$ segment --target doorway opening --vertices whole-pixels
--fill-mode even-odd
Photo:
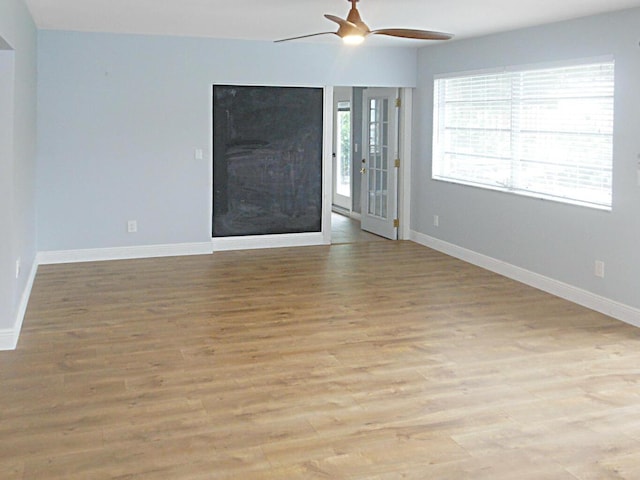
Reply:
[[[346,244],[370,242],[389,241],[385,238],[362,230],[360,221],[342,213],[336,212],[332,212],[331,224],[332,232],[331,244]]]
[[[344,87],[335,87],[334,92],[334,124],[332,160],[333,180],[332,209],[349,216],[353,207],[352,194],[352,160],[353,156],[352,141],[353,137],[352,118],[352,89]]]
[[[408,220],[404,187],[408,187],[409,162],[401,162],[400,157],[405,154],[409,158],[407,133],[410,120],[410,105],[407,113],[401,111],[403,107],[401,97],[410,96],[405,89],[390,88],[334,87],[332,170],[332,211],[348,218],[349,222],[332,215],[332,243],[345,243],[345,237],[355,241],[372,238],[366,235],[354,235],[354,229],[389,239],[407,238],[408,229],[401,229],[400,214]],[[345,230],[352,231],[351,235],[345,235]]]

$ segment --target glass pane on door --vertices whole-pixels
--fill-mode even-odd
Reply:
[[[336,179],[336,193],[346,197],[351,197],[351,117],[350,102],[345,101],[343,102],[338,102],[337,123],[337,143],[336,154],[337,158],[336,165],[337,172]]]
[[[369,152],[368,173],[369,179],[368,184],[369,188],[368,195],[369,202],[367,210],[368,214],[381,218],[386,219],[388,214],[387,207],[388,170],[390,165],[389,156],[389,100],[385,98],[371,98],[369,105]]]

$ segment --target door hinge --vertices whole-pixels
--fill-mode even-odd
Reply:
[[[400,219],[394,219],[393,226],[394,224],[394,228],[399,228],[400,225],[399,220]]]
[[[401,167],[400,166],[400,159],[396,159],[394,165],[397,168]]]
[[[396,98],[395,102],[395,106],[398,108],[400,108],[402,104],[402,102],[400,98]]]

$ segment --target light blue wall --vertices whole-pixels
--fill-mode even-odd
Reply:
[[[3,110],[0,114],[0,177],[0,258],[0,340],[4,341],[6,332],[14,330],[17,326],[20,300],[27,286],[29,274],[35,260],[36,244],[35,212],[36,114],[36,59],[37,39],[36,30],[30,15],[22,0],[1,0],[0,5],[0,70],[3,78],[0,82],[0,102]],[[20,276],[16,279],[15,262],[19,257],[23,261]]]
[[[340,46],[293,43],[282,45],[260,42],[43,31],[39,32],[38,250],[62,250],[209,241],[210,201],[210,88],[213,83],[296,85],[329,85],[416,86],[414,110],[412,193],[412,230],[422,233],[640,309],[640,256],[634,251],[640,236],[640,193],[636,172],[640,142],[637,130],[640,123],[640,51],[639,42],[640,8],[621,12],[479,38],[414,49],[345,49]],[[614,205],[612,213],[431,181],[432,81],[434,74],[607,55],[616,56],[616,106],[614,150]],[[606,279],[598,279],[593,275],[594,260],[606,262]],[[140,231],[133,235],[125,233],[128,219],[137,219]],[[194,160],[194,148],[205,149],[205,160]],[[440,228],[431,226],[434,213],[440,216]]]
[[[626,11],[424,48],[419,51],[418,82],[414,105],[416,117],[413,134],[415,158],[412,182],[412,226],[413,230],[566,283],[636,308],[640,308],[640,194],[636,173],[640,143],[640,28],[640,8]],[[433,76],[437,74],[605,55],[614,54],[616,63],[613,212],[606,212],[439,182],[430,181],[431,169]],[[595,259],[606,263],[606,279],[596,278],[593,273]],[[438,228],[433,227],[433,217],[436,213],[441,221]]]
[[[45,251],[200,242],[210,241],[210,202],[211,87],[213,83],[322,86],[335,85],[416,86],[417,49],[350,49],[336,45],[215,40],[206,39],[41,31],[39,35],[39,129],[38,202],[39,250]],[[138,221],[138,234],[126,233],[126,221],[134,219]],[[204,160],[194,160],[195,148],[205,149]]]

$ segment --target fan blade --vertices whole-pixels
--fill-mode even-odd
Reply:
[[[356,25],[351,23],[346,20],[331,14],[327,14],[323,15],[329,20],[334,22],[341,26],[345,26],[357,28]]]
[[[368,35],[369,31],[365,24],[362,23],[362,27],[352,22],[330,14],[325,14],[326,18],[338,24],[339,28],[336,33],[339,37],[343,38],[346,36],[359,36],[364,37]]]
[[[448,40],[454,37],[452,34],[423,30],[407,29],[391,28],[389,29],[380,29],[371,31],[370,33],[411,39],[430,40]]]
[[[338,24],[342,28],[350,31],[354,29],[363,32],[368,32],[364,23],[362,28],[356,24],[331,14],[325,14],[324,17]]]
[[[330,34],[332,35],[336,35],[336,32],[319,32],[321,33],[317,33],[299,36],[282,39],[279,40],[275,40],[274,43],[279,43],[294,40],[311,37]]]

